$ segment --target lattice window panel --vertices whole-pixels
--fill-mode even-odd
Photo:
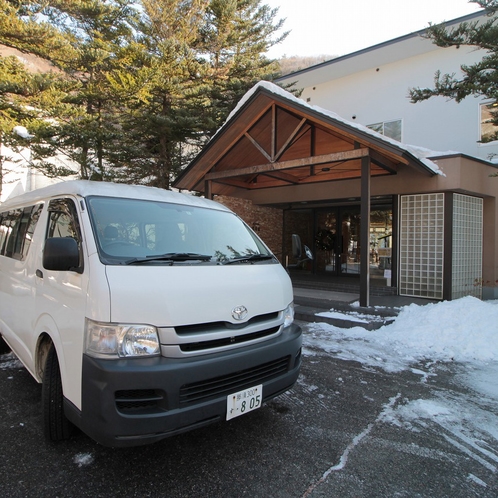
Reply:
[[[444,193],[400,196],[400,252],[399,291],[401,295],[438,299],[443,299],[443,265],[444,243]]]
[[[452,299],[470,295],[481,298],[482,294],[482,261],[483,239],[483,199],[460,194],[453,194],[453,224],[452,247]]]

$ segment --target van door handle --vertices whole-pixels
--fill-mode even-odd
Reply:
[[[42,278],[43,278],[43,272],[39,269],[37,269],[35,273],[37,277]]]

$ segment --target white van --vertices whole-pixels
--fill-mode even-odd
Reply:
[[[68,438],[72,423],[105,446],[130,446],[148,443],[221,420],[232,418],[260,407],[265,401],[289,389],[297,381],[301,360],[301,330],[293,321],[293,296],[290,278],[276,258],[243,221],[224,206],[202,198],[147,187],[83,181],[68,181],[16,197],[0,206],[0,334],[36,380],[42,383],[42,405],[45,433],[52,441]]]

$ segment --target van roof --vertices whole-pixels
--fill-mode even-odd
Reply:
[[[224,206],[216,202],[203,198],[188,194],[184,194],[159,188],[136,185],[120,184],[108,182],[100,182],[84,180],[68,180],[29,192],[12,198],[0,205],[0,210],[3,210],[41,201],[63,195],[76,195],[84,198],[92,195],[100,196],[152,200],[207,208],[227,211],[231,211]]]

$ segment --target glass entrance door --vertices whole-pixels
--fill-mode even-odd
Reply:
[[[359,276],[360,272],[361,241],[360,237],[361,221],[359,206],[348,206],[316,211],[315,221],[316,227],[314,245],[316,272],[339,276]],[[392,235],[392,208],[388,206],[379,206],[371,210],[370,225],[370,237],[368,250],[370,255],[370,270],[372,277],[384,277],[384,270],[391,268]]]
[[[338,211],[336,207],[332,209],[324,211],[325,210],[318,211],[316,217],[316,228],[314,249],[316,256],[316,271],[319,273],[325,272],[333,275],[337,275],[338,263],[338,249],[337,222]]]
[[[349,207],[340,209],[341,231],[340,262],[339,273],[345,275],[360,275],[360,257],[361,249],[360,232],[361,224],[359,207]]]
[[[360,276],[360,259],[362,248],[360,236],[361,223],[360,212],[360,206],[343,206],[315,209],[303,209],[287,211],[284,218],[284,253],[286,266],[291,265],[293,269],[310,273],[333,276]],[[385,270],[391,269],[392,246],[392,208],[390,204],[372,206],[370,221],[370,236],[368,246],[371,278],[388,278]],[[298,234],[303,244],[309,245],[314,255],[313,261],[307,260],[300,263],[294,260],[292,256],[292,234]]]

